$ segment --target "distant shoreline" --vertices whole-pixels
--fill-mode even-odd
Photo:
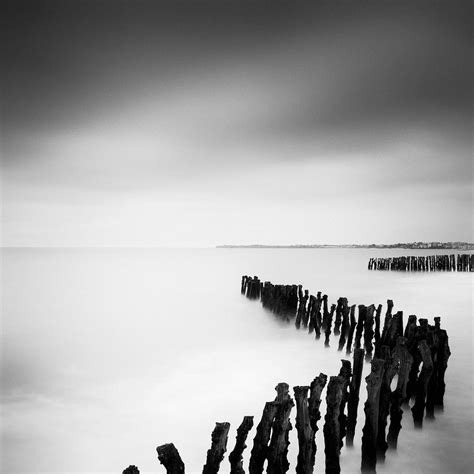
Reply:
[[[382,249],[402,249],[433,250],[441,250],[445,249],[458,250],[474,250],[474,243],[460,242],[450,242],[446,243],[434,242],[429,243],[421,242],[414,243],[379,244],[304,244],[282,245],[264,245],[266,244],[235,245],[231,244],[217,245],[216,248],[258,248],[256,249],[269,248],[295,249],[306,248],[337,248]]]

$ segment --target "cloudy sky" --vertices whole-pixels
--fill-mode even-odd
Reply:
[[[318,6],[263,3],[256,5],[227,2],[154,3],[110,1],[14,2],[3,5],[2,102],[2,244],[10,246],[143,246],[210,246],[222,243],[382,243],[419,240],[472,240],[471,73],[471,2],[412,2],[347,4],[330,2]]]

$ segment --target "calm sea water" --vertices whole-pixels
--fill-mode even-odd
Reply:
[[[236,430],[244,415],[254,415],[257,425],[265,401],[275,398],[274,385],[283,380],[292,386],[307,384],[321,372],[337,376],[343,354],[336,352],[336,338],[328,349],[314,337],[276,320],[274,316],[240,295],[241,274],[254,274],[276,283],[301,283],[312,292],[328,293],[330,303],[345,295],[351,304],[385,304],[388,297],[395,302],[394,311],[404,310],[405,320],[410,313],[431,319],[439,315],[449,335],[452,352],[446,378],[445,410],[420,430],[414,430],[410,412],[405,413],[397,452],[389,452],[384,465],[378,465],[378,473],[467,473],[473,470],[473,419],[472,274],[375,272],[366,270],[369,257],[407,254],[399,250],[319,249],[220,249],[198,250],[110,249],[3,249],[2,254],[2,377],[1,384],[2,472],[120,472],[130,464],[136,464],[142,472],[165,472],[157,460],[155,448],[161,444],[174,441],[190,474],[202,470],[215,421],[231,422],[228,451],[233,449]],[[354,449],[342,448],[341,463],[343,472],[360,472],[360,432],[364,420],[361,402]],[[316,471],[324,471],[323,418],[317,436]],[[294,472],[297,442],[295,429],[291,430],[290,470]],[[246,462],[256,429],[250,431]],[[229,471],[227,457],[220,470]],[[362,403],[366,395],[365,384],[361,388]],[[409,254],[426,254],[434,252],[413,251]]]

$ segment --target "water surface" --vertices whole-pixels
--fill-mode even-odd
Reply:
[[[115,249],[3,249],[2,254],[2,454],[2,473],[34,472],[120,472],[130,464],[136,464],[142,472],[165,472],[156,457],[155,446],[174,441],[190,473],[201,472],[215,421],[231,422],[228,451],[233,449],[236,431],[244,415],[254,415],[257,424],[265,401],[275,398],[274,385],[283,380],[292,386],[307,384],[321,372],[337,376],[343,354],[336,352],[337,338],[329,349],[309,335],[279,321],[258,303],[240,296],[240,275],[252,273],[275,283],[301,283],[313,293],[327,293],[331,304],[344,295],[354,304],[385,304],[388,298],[395,300],[394,311],[404,310],[405,323],[409,314],[431,319],[438,315],[449,335],[452,352],[446,378],[445,409],[434,422],[425,422],[423,430],[414,430],[410,413],[405,413],[397,453],[389,452],[385,464],[378,466],[378,473],[471,473],[473,464],[472,339],[472,273],[411,273],[367,271],[368,257],[408,254],[406,250],[324,249],[219,249],[197,250]],[[342,449],[341,464],[343,472],[360,472],[360,440],[363,416],[361,403],[354,449]],[[323,419],[317,437],[316,470],[324,470]],[[290,471],[294,472],[297,442],[295,428],[290,433]],[[221,472],[229,472],[227,459],[223,461]],[[430,254],[434,251],[410,251],[410,254]],[[249,449],[256,429],[249,432]],[[361,388],[361,400],[365,400],[365,383]]]

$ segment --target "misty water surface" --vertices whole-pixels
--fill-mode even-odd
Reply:
[[[345,295],[351,304],[385,304],[388,297],[395,302],[394,311],[403,310],[405,323],[409,314],[430,318],[440,315],[449,335],[452,352],[446,378],[445,412],[437,414],[434,422],[426,421],[422,430],[414,430],[410,413],[405,413],[397,453],[389,452],[385,465],[378,465],[378,473],[464,473],[472,471],[472,275],[459,273],[411,274],[367,271],[368,257],[408,253],[396,250],[314,249],[225,249],[191,250],[115,249],[3,249],[2,362],[2,472],[120,472],[130,464],[136,464],[142,472],[165,472],[157,459],[155,449],[157,445],[174,441],[190,474],[202,470],[215,421],[231,421],[228,450],[233,449],[236,431],[244,415],[254,415],[257,424],[265,401],[274,399],[274,385],[283,380],[291,386],[307,384],[321,372],[337,376],[343,354],[336,351],[334,338],[329,349],[309,335],[277,320],[257,303],[240,296],[240,275],[254,274],[277,283],[301,283],[312,292],[328,293],[330,304]],[[363,419],[362,403],[366,393],[363,382],[355,447],[341,450],[342,472],[360,472],[360,438]],[[317,437],[316,471],[324,469],[323,419]],[[295,428],[290,433],[290,472],[295,468],[297,439]],[[256,427],[249,434],[246,465]],[[220,470],[229,471],[227,457]],[[363,377],[369,372],[365,364]]]

